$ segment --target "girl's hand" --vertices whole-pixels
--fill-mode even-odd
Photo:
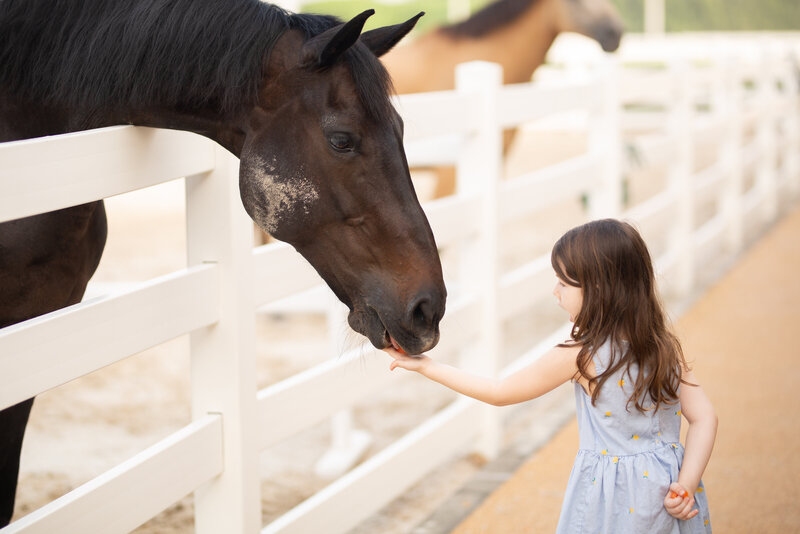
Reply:
[[[395,360],[390,364],[390,370],[393,370],[399,367],[407,370],[420,372],[430,359],[430,358],[424,355],[416,356],[410,356],[399,352],[391,347],[382,349]]]
[[[685,520],[691,519],[699,513],[698,509],[691,509],[694,505],[694,499],[685,488],[676,482],[673,482],[670,486],[669,491],[664,500],[664,504],[665,508],[670,515],[678,519]]]

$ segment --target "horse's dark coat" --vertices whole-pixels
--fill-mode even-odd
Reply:
[[[342,23],[338,18],[321,15],[291,14],[278,7],[255,0],[139,0],[135,1],[101,0],[82,2],[19,0],[1,0],[0,21],[0,87],[15,95],[24,95],[31,100],[69,109],[108,114],[122,107],[129,109],[160,107],[171,109],[211,108],[219,113],[232,114],[255,102],[262,80],[264,62],[278,38],[288,29],[298,29],[308,38]],[[380,120],[386,120],[391,111],[387,96],[390,82],[387,74],[364,46],[345,50],[342,58],[350,67],[363,104]]]
[[[0,0],[0,142],[122,124],[131,124],[192,131],[217,141],[241,159],[240,188],[244,206],[257,222],[296,247],[351,309],[350,324],[379,347],[387,347],[393,338],[412,354],[435,346],[446,294],[434,239],[412,187],[402,147],[402,122],[389,101],[390,79],[377,57],[398,42],[417,20],[360,34],[369,11],[344,24],[330,16],[290,14],[279,8],[253,0]],[[106,237],[105,212],[101,201],[0,224],[0,328],[79,302],[101,256]],[[0,527],[9,522],[13,509],[21,442],[33,399],[0,411]]]

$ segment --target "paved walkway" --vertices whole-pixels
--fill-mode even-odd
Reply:
[[[795,209],[759,240],[727,274],[682,317],[677,326],[688,359],[694,359],[695,374],[716,407],[720,423],[715,449],[704,477],[715,532],[727,534],[745,533],[780,534],[800,531],[800,325],[800,209]],[[553,533],[556,527],[562,499],[578,443],[577,427],[574,419],[453,530],[452,534],[484,534]]]

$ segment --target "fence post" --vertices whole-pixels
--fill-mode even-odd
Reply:
[[[712,105],[715,116],[726,122],[720,156],[724,166],[724,173],[726,177],[722,200],[722,209],[727,220],[726,242],[730,253],[735,255],[744,247],[744,208],[743,203],[744,181],[742,150],[744,136],[742,108],[743,104],[743,93],[741,72],[732,56],[723,56],[715,61],[715,84]]]
[[[362,458],[373,441],[372,435],[368,431],[356,428],[353,422],[353,407],[347,407],[333,414],[331,418],[331,446],[320,458],[315,465],[314,470],[317,475],[330,480],[340,477],[352,468]],[[349,329],[347,321],[348,308],[330,292],[327,296],[328,303],[327,316],[329,348],[331,355],[342,355],[345,351]]]
[[[782,118],[784,122],[784,140],[783,151],[781,155],[782,167],[788,189],[788,195],[793,202],[800,193],[800,79],[797,74],[797,69],[800,65],[800,53],[793,56],[790,49],[784,50],[785,54],[781,71],[781,77],[783,96],[787,102],[787,111]]]
[[[693,289],[695,278],[694,228],[695,224],[694,178],[694,160],[693,149],[694,127],[693,120],[694,106],[690,73],[690,65],[686,59],[678,59],[671,62],[669,67],[674,85],[674,98],[668,114],[667,127],[669,134],[677,142],[677,154],[669,170],[669,185],[677,206],[677,218],[673,230],[671,247],[677,254],[678,258],[674,289],[680,299],[687,297]]]
[[[192,415],[196,419],[213,412],[222,415],[224,470],[222,474],[195,491],[195,531],[199,534],[217,534],[224,532],[250,534],[260,531],[261,517],[260,484],[258,472],[256,433],[253,423],[256,419],[255,344],[255,307],[252,299],[253,271],[252,254],[253,232],[252,225],[241,204],[238,188],[238,159],[220,147],[216,147],[216,169],[210,173],[186,178],[187,253],[189,265],[214,262],[219,266],[220,316],[218,323],[190,334],[191,353]]]
[[[478,128],[467,136],[456,164],[457,194],[481,197],[480,234],[477,239],[462,245],[460,272],[461,281],[467,291],[479,294],[482,307],[482,327],[479,340],[475,345],[463,348],[461,352],[462,365],[484,376],[496,376],[501,368],[500,323],[497,307],[498,263],[498,189],[502,173],[502,133],[497,120],[498,92],[502,85],[502,68],[496,64],[484,62],[471,62],[456,67],[456,90],[460,93],[480,96],[478,107],[469,111],[478,117]],[[480,440],[475,449],[489,459],[496,457],[500,450],[503,436],[501,415],[496,407],[486,406],[482,415]]]
[[[601,96],[597,106],[591,111],[588,136],[588,148],[591,153],[599,155],[603,161],[597,182],[597,187],[593,188],[589,201],[590,215],[592,219],[618,216],[622,210],[623,186],[621,167],[622,148],[620,117],[619,73],[617,58],[602,56],[595,66],[595,74],[599,79],[601,86]]]
[[[757,80],[757,107],[759,111],[756,129],[756,137],[759,156],[756,168],[756,182],[761,198],[761,210],[762,222],[769,223],[777,217],[778,195],[776,165],[776,128],[777,118],[775,112],[775,105],[777,98],[775,71],[773,58],[769,55],[769,49],[763,48],[760,59],[761,63],[760,74]]]

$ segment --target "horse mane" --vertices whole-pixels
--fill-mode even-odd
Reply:
[[[441,30],[454,37],[463,37],[476,38],[481,37],[512,22],[539,0],[499,0],[489,4],[462,22],[442,27]]]
[[[25,98],[28,102],[62,105],[88,113],[118,108],[135,109],[162,108],[183,110],[206,109],[228,114],[256,101],[268,56],[279,37],[288,29],[299,29],[309,38],[342,22],[333,16],[292,14],[278,7],[255,0],[0,0],[0,87],[5,93]],[[383,117],[391,105],[388,98],[391,85],[388,74],[374,55],[364,45],[352,46],[343,56],[350,69],[361,101],[373,116]]]

